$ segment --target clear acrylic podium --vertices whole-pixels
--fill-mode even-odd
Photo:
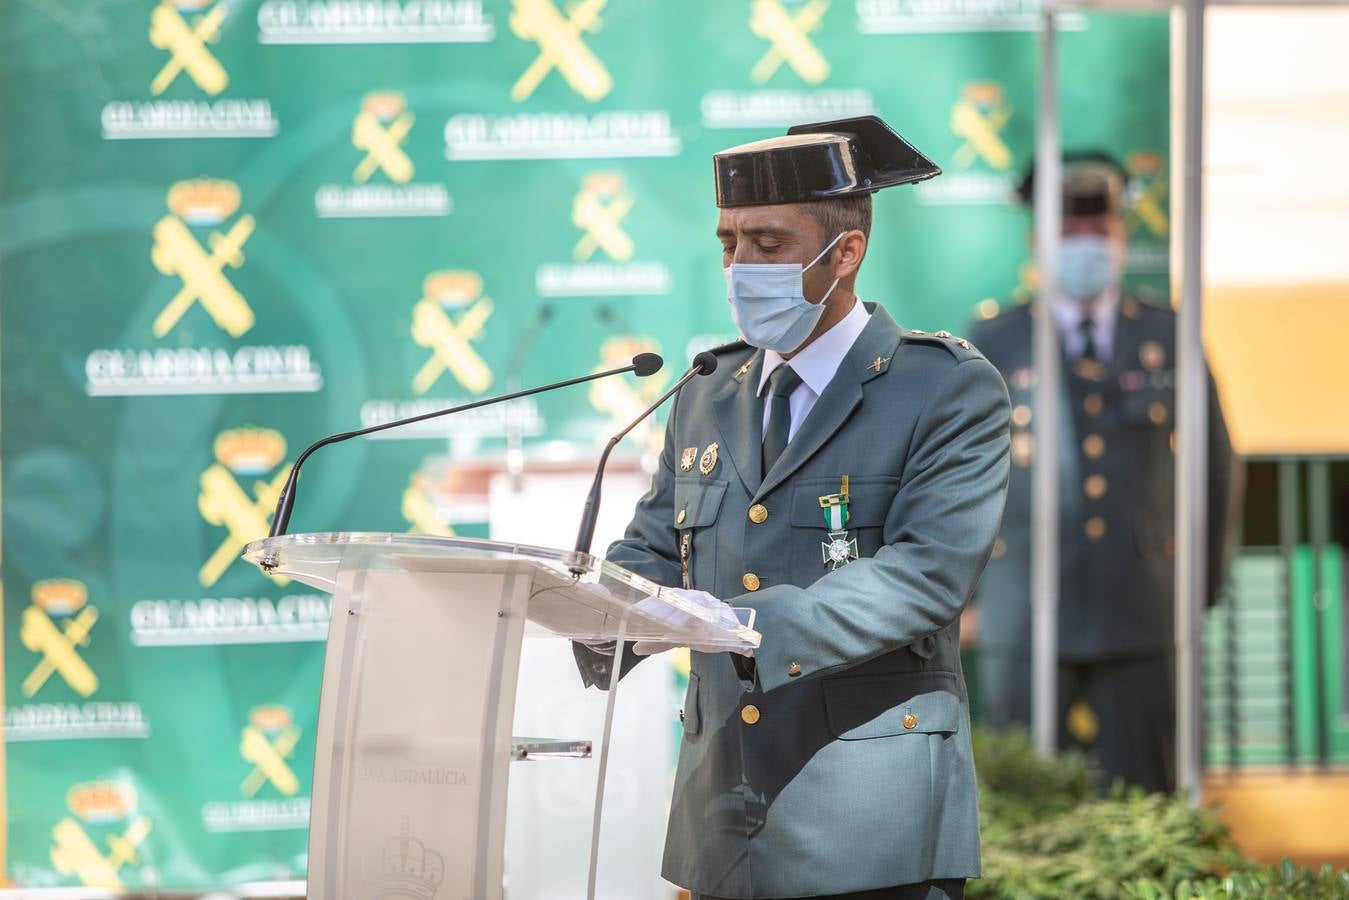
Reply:
[[[572,552],[480,540],[379,533],[291,534],[249,543],[243,558],[265,570],[334,594],[316,737],[309,845],[308,897],[329,900],[419,897],[434,884],[436,896],[458,900],[501,900],[508,778],[511,762],[539,755],[589,756],[592,742],[511,736],[522,642],[527,633],[592,642],[643,640],[741,649],[759,646],[759,635],[728,613],[708,611],[616,565]],[[591,845],[589,891],[593,897],[607,753],[619,667],[615,658],[603,730]]]

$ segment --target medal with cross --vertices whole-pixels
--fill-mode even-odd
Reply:
[[[849,476],[843,475],[840,493],[819,496],[818,500],[823,511],[827,529],[827,541],[821,543],[823,563],[833,571],[858,557],[857,540],[849,537],[846,527],[849,516],[848,510],[849,500]]]

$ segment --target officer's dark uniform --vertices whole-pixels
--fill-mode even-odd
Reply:
[[[1112,353],[1100,360],[1061,357],[1063,402],[1060,424],[1060,509],[1059,678],[1061,743],[1084,742],[1096,752],[1104,775],[1155,790],[1174,789],[1174,714],[1173,659],[1175,440],[1175,312],[1126,295],[1119,301]],[[1038,451],[1032,412],[1035,381],[1031,352],[1036,305],[1020,305],[970,325],[969,338],[1004,375],[1012,399],[1012,475],[1002,528],[978,595],[979,699],[985,721],[995,726],[1030,725],[1031,579],[1031,465]],[[1208,583],[1211,603],[1220,582],[1232,476],[1231,447],[1217,396],[1210,379]]]

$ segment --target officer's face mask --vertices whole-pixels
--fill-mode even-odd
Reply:
[[[818,303],[811,303],[803,297],[803,272],[818,262],[843,236],[844,232],[837,235],[809,264],[758,264],[734,263],[724,269],[733,319],[746,341],[753,346],[782,353],[794,352],[810,335],[823,315],[826,301],[839,282],[837,277]]]
[[[1112,283],[1116,275],[1114,252],[1109,237],[1091,234],[1075,234],[1062,237],[1058,260],[1058,277],[1061,290],[1069,297],[1083,304],[1091,303]]]

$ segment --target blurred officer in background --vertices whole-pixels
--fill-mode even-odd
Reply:
[[[1107,783],[1117,778],[1154,792],[1174,789],[1174,673],[1175,312],[1132,296],[1121,284],[1128,247],[1123,209],[1124,171],[1106,155],[1092,152],[1065,157],[1059,283],[1048,308],[1060,338],[1062,370],[1059,464],[1060,544],[1058,689],[1060,745],[1079,744],[1094,752]],[[1031,409],[1036,377],[1032,359],[1033,318],[1041,313],[1038,302],[1011,307],[970,325],[969,338],[1005,376],[1012,400],[1012,476],[1002,528],[963,633],[978,649],[979,704],[985,722],[995,727],[1029,726],[1031,714],[1031,467],[1039,450]],[[1210,379],[1208,599],[1211,605],[1221,582],[1233,470],[1232,455],[1221,407]],[[1022,202],[1030,206],[1034,166],[1018,188]]]

